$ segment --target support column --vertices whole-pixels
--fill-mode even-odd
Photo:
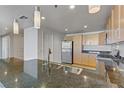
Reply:
[[[29,28],[25,29],[24,30],[24,72],[36,78],[38,77],[38,69],[37,71],[38,65],[38,61],[37,63],[38,55],[38,30],[32,27]]]
[[[2,39],[0,35],[0,60],[2,57]]]

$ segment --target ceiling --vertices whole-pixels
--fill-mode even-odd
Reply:
[[[41,12],[41,16],[43,16],[47,19],[41,21],[42,23],[41,25],[44,27],[49,27],[47,28],[53,29],[57,31],[64,32],[65,34],[65,27],[66,28],[68,28],[68,32],[66,32],[67,33],[83,32],[96,31],[104,30],[107,19],[110,14],[110,13],[112,6],[106,5],[102,5],[101,8],[100,12],[99,12],[95,14],[89,14],[88,11],[88,6],[86,5],[78,5],[74,10],[70,10],[68,5],[61,5],[56,8],[52,5],[42,5],[41,7],[40,5]],[[14,18],[18,19],[20,27],[20,29],[22,29],[33,26],[33,16],[34,6],[28,5],[13,5],[9,6],[1,5],[0,8],[0,35],[5,34],[11,31],[12,31],[12,23]],[[19,19],[20,16],[24,16],[23,15],[29,18],[27,19]],[[87,25],[88,27],[89,28],[84,28],[84,25]],[[41,28],[42,30],[42,27]]]

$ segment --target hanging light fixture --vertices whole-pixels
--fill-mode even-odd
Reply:
[[[19,25],[16,19],[14,19],[13,24],[13,33],[15,34],[19,34]]]
[[[89,7],[89,13],[93,14],[99,12],[101,8],[101,6],[99,5],[91,5],[87,6]]]
[[[36,5],[34,13],[34,28],[40,29],[40,24],[41,20],[40,13],[40,7],[37,7]]]

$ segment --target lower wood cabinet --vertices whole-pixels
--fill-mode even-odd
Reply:
[[[83,53],[82,54],[82,63],[81,61],[82,65],[86,65],[87,66],[96,68],[96,54]]]
[[[88,62],[89,64],[88,65],[92,67],[96,67],[96,54],[89,54]]]
[[[82,53],[82,60],[81,61],[82,65],[88,65],[89,64],[88,61],[89,58],[88,57],[89,54],[85,53]]]

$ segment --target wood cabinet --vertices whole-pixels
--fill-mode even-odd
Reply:
[[[108,31],[107,34],[108,38],[107,36],[107,43],[109,44],[116,43],[122,41],[124,41],[124,5],[117,5],[113,6],[110,17],[108,18],[107,25],[106,26]]]
[[[82,46],[82,42],[83,38],[82,35],[75,35],[71,36],[65,36],[64,39],[65,40],[73,41],[73,64],[81,64],[81,60]]]
[[[73,41],[73,36],[65,36],[64,39],[65,40]]]
[[[91,67],[95,68],[96,66],[96,55],[94,54],[82,53],[82,49],[83,39],[84,41],[83,35],[75,35],[73,36],[69,36],[64,39],[67,40],[72,40],[74,42],[73,45],[73,64],[82,65]]]
[[[73,63],[76,64],[81,64],[81,60],[82,46],[82,35],[75,35],[77,36],[73,36],[73,43],[74,41],[73,46]]]
[[[82,53],[82,64],[87,66],[96,68],[96,54],[84,53]]]
[[[89,66],[94,67],[96,67],[96,54],[89,54],[88,62]]]
[[[121,5],[120,8],[120,41],[124,41],[124,5]]]
[[[104,45],[106,42],[106,33],[105,32],[101,32],[99,33],[92,34],[84,35],[83,36],[83,45]]]
[[[82,60],[81,64],[83,65],[87,65],[88,66],[89,65],[88,60],[88,54],[86,53],[82,53],[81,56],[82,57],[81,60]]]
[[[106,41],[106,33],[105,32],[101,32],[100,34],[99,32],[99,37],[98,41],[99,39],[99,44],[97,45],[105,45]]]

